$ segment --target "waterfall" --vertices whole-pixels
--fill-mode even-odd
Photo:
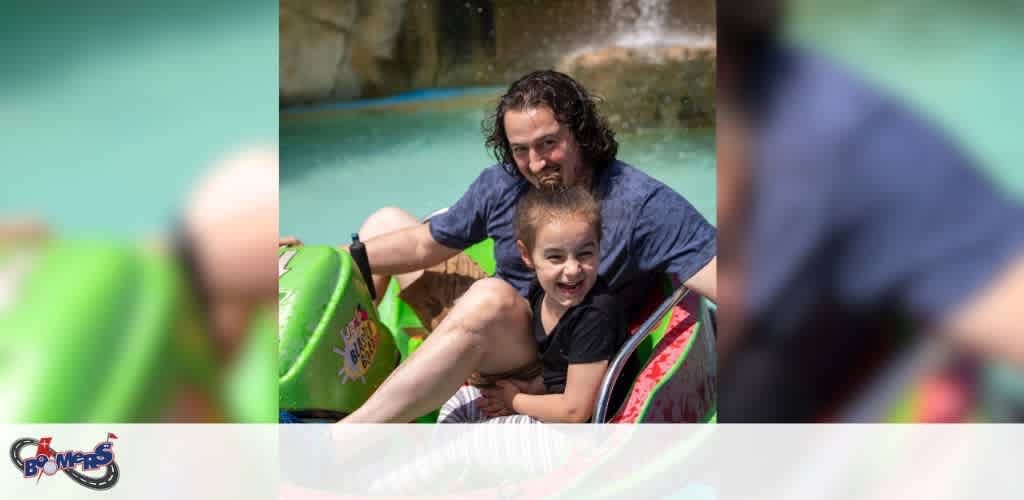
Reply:
[[[645,46],[657,44],[663,35],[665,19],[668,13],[668,0],[613,0],[611,7],[611,16],[619,36],[617,45],[630,46]]]
[[[711,0],[609,0],[607,15],[600,30],[594,30],[589,40],[584,40],[570,53],[562,57],[557,67],[577,78],[593,91],[604,98],[603,108],[611,124],[621,130],[664,127],[683,128],[711,126],[715,118],[715,37],[713,23],[708,18],[713,16]]]
[[[637,48],[659,46],[705,46],[713,44],[713,35],[675,32],[668,29],[666,21],[669,14],[670,0],[612,0],[610,13],[616,36],[613,45],[623,47]]]

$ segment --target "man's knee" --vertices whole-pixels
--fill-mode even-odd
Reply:
[[[360,239],[365,240],[403,228],[416,225],[420,223],[414,216],[402,209],[397,207],[383,207],[370,215],[364,222],[359,230]]]
[[[507,323],[519,322],[528,319],[528,307],[525,301],[511,285],[498,278],[485,278],[475,282],[459,300],[464,311],[473,313],[474,323],[487,324],[492,324],[496,322]],[[487,332],[495,329],[486,329]]]
[[[466,294],[474,303],[478,307],[485,309],[496,311],[500,311],[517,308],[523,300],[515,289],[505,281],[498,278],[485,278],[476,281],[470,287]]]

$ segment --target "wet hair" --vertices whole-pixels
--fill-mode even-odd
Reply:
[[[528,192],[522,196],[518,203],[515,220],[515,235],[517,240],[522,241],[529,252],[533,250],[539,228],[553,221],[571,218],[579,218],[594,228],[597,241],[600,245],[602,233],[601,226],[602,217],[599,202],[588,190],[580,186],[551,189],[530,188]]]
[[[485,145],[510,174],[521,176],[516,166],[505,128],[504,119],[507,110],[519,111],[544,105],[550,107],[558,123],[568,127],[581,150],[583,162],[596,173],[607,166],[617,157],[618,145],[614,133],[597,109],[597,97],[590,94],[576,81],[567,75],[553,70],[531,72],[513,83],[499,101],[494,111],[483,123],[483,131],[486,137]]]

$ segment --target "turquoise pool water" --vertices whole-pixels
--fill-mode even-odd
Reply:
[[[165,231],[193,183],[212,161],[230,150],[253,144],[276,144],[278,132],[278,3],[232,1],[219,5],[187,0],[168,6],[148,6],[127,2],[121,7],[90,0],[55,8],[25,2],[4,10],[8,24],[0,35],[0,49],[5,69],[0,88],[0,131],[3,147],[0,217],[31,214],[42,218],[64,236],[127,239]]]
[[[1024,116],[1024,100],[1019,98],[1024,82],[1024,37],[1020,34],[1024,15],[1024,3],[1013,0],[992,0],[981,2],[949,0],[794,0],[790,28],[794,38],[834,56],[862,75],[885,86],[947,129],[994,179],[1011,192],[1024,199],[1024,144],[1021,140],[1020,116]]]
[[[494,163],[485,149],[480,125],[485,116],[486,105],[447,106],[441,102],[415,111],[379,110],[347,111],[329,114],[293,113],[282,115],[280,138],[281,171],[280,186],[280,229],[283,234],[296,236],[309,243],[344,243],[374,209],[388,205],[399,206],[420,217],[454,203],[483,168]],[[713,129],[696,130],[666,129],[620,135],[620,159],[636,166],[683,194],[711,221],[715,220],[715,145]]]

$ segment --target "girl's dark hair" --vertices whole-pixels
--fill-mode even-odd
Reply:
[[[567,75],[553,70],[544,70],[530,73],[513,83],[499,101],[494,111],[483,123],[483,131],[486,137],[485,145],[508,172],[514,175],[521,175],[516,167],[504,124],[505,113],[509,110],[519,111],[544,105],[550,107],[559,123],[568,127],[581,150],[584,163],[596,173],[607,166],[616,158],[618,147],[614,132],[610,129],[605,119],[597,112],[597,98],[589,94],[584,87]]]
[[[538,230],[542,225],[555,220],[570,218],[580,218],[593,227],[599,244],[602,236],[600,204],[589,190],[581,186],[553,189],[543,189],[531,188],[518,202],[515,220],[515,239],[522,241],[529,251],[533,250]]]

